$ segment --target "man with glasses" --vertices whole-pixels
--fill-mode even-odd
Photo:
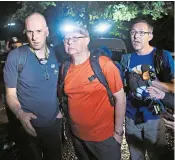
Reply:
[[[146,149],[150,159],[158,160],[161,159],[161,155],[163,152],[163,148],[166,143],[165,132],[165,128],[163,122],[158,113],[162,106],[161,102],[155,98],[151,98],[147,89],[151,85],[155,87],[158,80],[157,76],[155,72],[154,57],[155,52],[157,49],[149,44],[153,37],[153,28],[146,20],[141,20],[134,23],[131,29],[130,34],[132,45],[135,51],[135,53],[130,54],[122,56],[121,63],[124,73],[127,86],[127,96],[126,119],[126,139],[129,146],[130,156],[132,160],[144,160]],[[167,64],[170,68],[171,72],[169,76],[171,81],[169,83],[159,82],[159,84],[161,83],[167,90],[172,91],[172,87],[174,84],[174,63],[169,51],[164,50],[163,53],[167,60]],[[158,137],[159,133],[161,133],[161,137]]]
[[[29,45],[24,46],[18,49],[16,49],[10,52],[7,59],[4,70],[4,79],[6,87],[6,95],[7,103],[9,107],[17,118],[18,120],[18,125],[16,126],[17,138],[16,143],[20,150],[21,155],[21,159],[26,160],[61,160],[61,142],[60,138],[61,124],[61,120],[62,116],[59,109],[57,97],[57,89],[58,69],[59,65],[56,59],[55,53],[52,48],[47,46],[46,42],[46,38],[49,34],[49,33],[45,18],[39,13],[34,13],[26,18],[25,23],[25,27]],[[19,62],[19,58],[22,62],[21,56],[24,62],[24,55],[26,56],[25,63]],[[23,65],[21,71],[19,72],[20,65]],[[23,52],[20,54],[18,53]]]
[[[90,160],[94,159],[99,160],[120,160],[121,156],[121,147],[123,132],[123,124],[125,113],[125,97],[119,71],[112,61],[108,58],[104,56],[100,56],[99,61],[101,67],[105,77],[113,94],[114,98],[116,99],[115,106],[111,106],[107,92],[105,87],[99,82],[97,78],[90,79],[94,74],[90,64],[90,49],[89,51],[88,46],[90,39],[89,34],[86,28],[80,25],[79,25],[74,28],[74,30],[65,34],[64,39],[64,43],[65,51],[70,55],[72,59],[72,63],[71,63],[64,80],[64,91],[68,98],[68,109],[70,118],[71,128],[73,132],[74,136],[73,141],[74,139],[76,153],[79,160]]]

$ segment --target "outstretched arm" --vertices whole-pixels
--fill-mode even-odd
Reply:
[[[171,83],[168,83],[156,81],[152,81],[152,86],[153,86],[162,90],[166,92],[170,92],[174,93],[174,79],[172,79]]]

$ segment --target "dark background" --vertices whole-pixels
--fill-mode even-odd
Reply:
[[[17,4],[17,2],[9,1],[1,1],[0,4],[0,40],[5,40],[11,38],[12,36],[16,36],[21,39],[25,40],[25,37],[22,33],[24,28],[24,24],[22,22],[18,21],[17,21],[15,26],[10,26],[4,27],[7,23],[8,25],[8,18],[19,8],[21,8],[21,4]],[[164,17],[158,20],[154,21],[153,26],[154,24],[154,37],[152,41],[151,42],[152,45],[157,47],[160,48],[166,49],[172,52],[174,52],[174,16],[164,16]],[[56,28],[52,25],[56,25],[55,26],[57,25],[50,21],[54,19],[53,17],[54,17],[51,13],[55,12],[53,11],[50,12],[48,11],[45,13],[49,15],[44,15],[48,18],[46,18],[49,24],[48,23],[49,28]],[[130,40],[129,38],[124,40],[128,49],[129,52],[133,50],[132,49],[130,42]],[[50,27],[49,25],[50,23]]]

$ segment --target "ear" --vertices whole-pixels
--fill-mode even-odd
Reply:
[[[85,40],[88,47],[89,41],[90,43],[90,38],[88,36]]]
[[[49,30],[47,26],[46,28],[46,35],[48,38],[49,34]]]
[[[149,40],[150,42],[153,38],[153,33],[149,34]]]

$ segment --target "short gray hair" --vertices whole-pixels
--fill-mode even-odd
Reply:
[[[152,34],[154,28],[151,23],[146,20],[141,19],[137,20],[133,23],[132,28],[134,24],[135,25],[137,23],[143,23],[147,24],[149,30]]]
[[[74,29],[70,31],[70,33],[74,32],[79,33],[85,36],[89,36],[89,32],[88,32],[87,28],[80,24],[76,24],[74,28],[72,28]],[[68,31],[67,33],[69,33]]]

